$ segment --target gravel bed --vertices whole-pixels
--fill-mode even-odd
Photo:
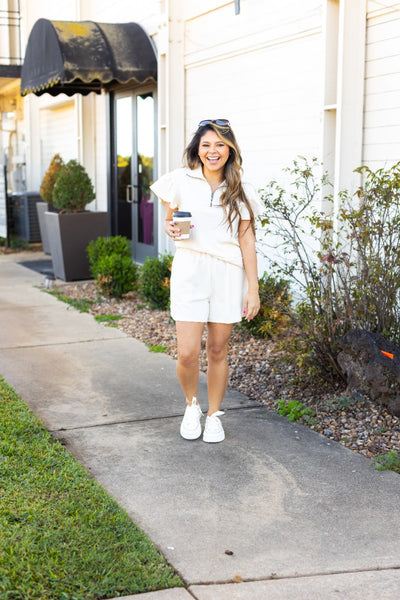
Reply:
[[[365,397],[348,396],[343,383],[324,384],[311,379],[307,382],[301,379],[297,370],[277,341],[254,338],[248,331],[235,327],[231,338],[229,354],[230,372],[229,385],[273,411],[277,410],[275,403],[283,397],[286,401],[297,400],[316,412],[308,423],[304,417],[301,423],[348,448],[369,458],[395,450],[400,453],[400,419],[392,415],[383,407]],[[54,289],[73,299],[84,299],[93,301],[90,312],[94,315],[116,315],[123,317],[112,324],[130,335],[150,346],[163,346],[167,354],[176,359],[176,345],[175,328],[168,312],[150,309],[136,291],[129,293],[120,300],[103,298],[93,281],[57,284]],[[204,336],[200,364],[201,370],[206,371],[207,366]]]

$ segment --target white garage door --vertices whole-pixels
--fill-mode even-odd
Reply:
[[[41,165],[42,177],[48,167],[51,160],[56,153],[60,154],[64,162],[77,157],[77,141],[75,107],[74,102],[69,103],[58,107],[45,108],[40,110],[40,126],[41,148]]]

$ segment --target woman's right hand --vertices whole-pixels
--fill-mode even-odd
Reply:
[[[165,220],[164,225],[164,229],[166,233],[169,237],[175,241],[179,239],[181,235],[181,231],[179,227],[171,220]]]

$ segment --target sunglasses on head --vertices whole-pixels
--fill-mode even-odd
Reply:
[[[226,119],[217,119],[213,120],[209,119],[208,119],[200,121],[198,127],[202,127],[208,125],[213,124],[219,127],[228,128],[230,128],[230,124],[228,120]]]

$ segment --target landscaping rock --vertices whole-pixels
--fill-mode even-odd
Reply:
[[[393,415],[400,416],[400,349],[389,342],[379,334],[357,329],[347,333],[338,341],[341,350],[337,358],[339,364],[346,376],[349,391],[368,395],[372,399],[386,406]],[[382,351],[387,352],[389,356],[382,353]]]

